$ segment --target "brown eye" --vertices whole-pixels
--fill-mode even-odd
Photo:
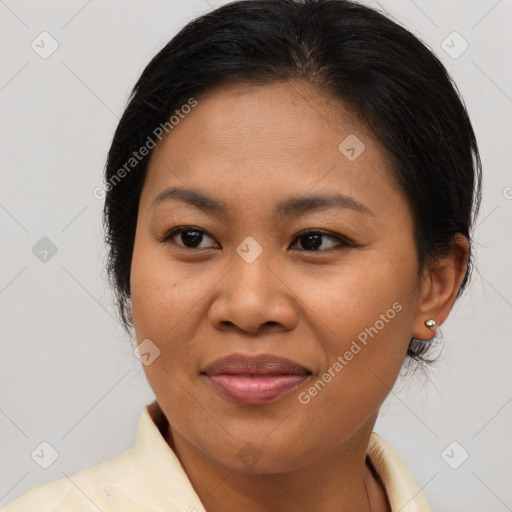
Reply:
[[[180,227],[173,229],[166,234],[162,240],[163,243],[168,243],[171,241],[182,247],[190,249],[201,248],[208,248],[212,245],[201,246],[200,244],[205,240],[209,238],[213,240],[206,232],[198,228],[192,227]]]
[[[322,231],[314,230],[309,230],[298,235],[295,239],[300,241],[301,248],[298,250],[310,251],[323,251],[343,247],[350,246],[350,244],[341,238]],[[336,242],[333,245],[332,242]]]

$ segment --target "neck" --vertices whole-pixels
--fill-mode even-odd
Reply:
[[[178,457],[207,512],[230,512],[237,509],[246,512],[296,512],[302,510],[317,512],[328,510],[336,510],[342,512],[391,512],[384,487],[366,459],[368,443],[376,417],[372,419],[346,443],[335,448],[327,456],[304,468],[280,473],[251,473],[234,471],[220,464],[196,448],[170,426],[166,440]]]

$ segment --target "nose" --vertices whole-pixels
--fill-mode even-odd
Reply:
[[[279,332],[293,329],[297,322],[297,313],[296,300],[292,290],[280,274],[277,265],[262,254],[250,264],[236,255],[231,269],[223,279],[218,283],[214,299],[209,310],[209,320],[216,329],[223,330],[238,330],[253,334],[264,332]]]

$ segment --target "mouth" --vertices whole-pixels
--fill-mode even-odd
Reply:
[[[303,366],[291,360],[266,354],[255,356],[246,356],[239,354],[234,354],[225,358],[219,359],[208,365],[201,373],[212,386],[215,391],[231,401],[239,404],[252,405],[267,403],[278,399],[294,390],[308,379],[312,372]]]

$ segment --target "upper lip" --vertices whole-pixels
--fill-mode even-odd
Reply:
[[[285,375],[289,374],[304,375],[311,374],[311,371],[299,364],[289,359],[275,356],[269,354],[253,355],[233,354],[226,357],[218,359],[207,365],[201,373],[208,375],[236,374],[257,375]]]

